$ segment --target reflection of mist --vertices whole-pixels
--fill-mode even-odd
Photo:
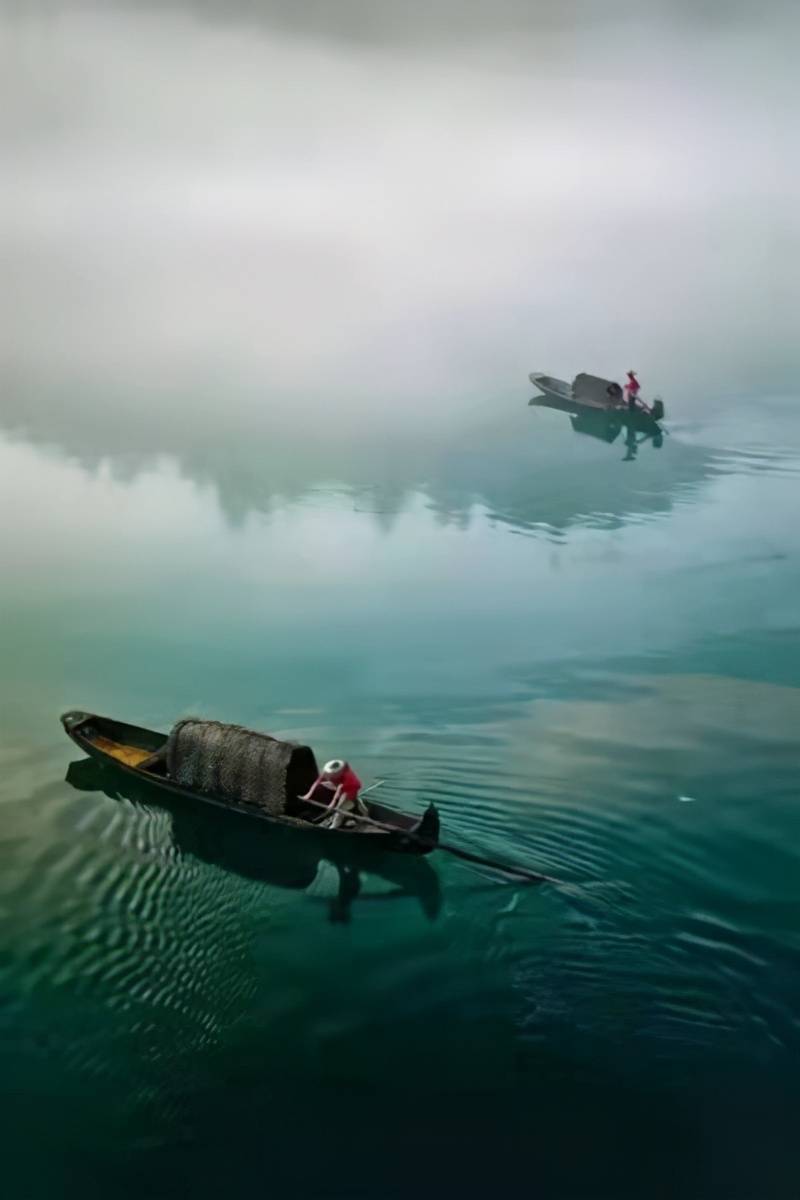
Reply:
[[[795,732],[800,714],[800,689],[766,682],[696,673],[692,675],[600,677],[594,682],[581,678],[579,682],[563,679],[558,682],[564,694],[558,699],[542,698],[529,706],[512,738],[514,767],[521,776],[562,781],[569,778],[574,792],[607,794],[630,772],[641,789],[634,765],[638,757],[647,756],[652,786],[662,785],[664,775],[673,785],[672,802],[690,779],[702,788],[704,779],[727,777],[728,788],[751,799],[762,780],[782,769],[796,773],[798,756]],[[542,687],[542,673],[536,673],[534,686]],[[657,796],[664,800],[664,791],[659,788]]]
[[[499,408],[444,431],[410,427],[402,433],[384,434],[379,423],[352,436],[346,430],[273,427],[265,415],[248,426],[228,408],[220,408],[215,423],[194,427],[189,402],[154,425],[137,421],[135,412],[113,405],[68,413],[53,406],[35,424],[19,415],[13,426],[25,441],[53,446],[92,474],[106,469],[112,479],[128,484],[166,459],[177,463],[180,473],[201,487],[211,487],[228,522],[237,527],[252,513],[266,514],[292,502],[314,506],[316,493],[343,490],[351,495],[354,512],[370,517],[383,531],[390,531],[396,517],[421,493],[439,524],[467,528],[476,505],[484,508],[489,519],[522,530],[556,531],[583,522],[615,527],[631,514],[668,512],[680,491],[707,478],[711,470],[713,451],[672,442],[668,454],[649,456],[644,490],[641,473],[634,482],[620,472],[615,458],[604,455],[605,446],[582,446],[561,414],[532,414],[523,402]]]

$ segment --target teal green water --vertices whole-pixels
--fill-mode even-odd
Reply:
[[[624,448],[573,434],[567,416],[527,408],[524,386],[444,428],[312,435],[301,415],[273,427],[270,416],[145,422],[134,406],[94,407],[74,397],[41,413],[9,411],[0,442],[2,693],[0,1048],[7,1194],[23,1196],[276,1194],[326,1196],[462,1195],[790,1197],[796,1184],[800,970],[798,816],[800,423],[794,400],[757,397],[693,406],[676,398],[665,444],[624,463]],[[57,722],[60,711],[79,705],[160,729],[187,712],[229,719],[311,742],[319,756],[348,755],[364,779],[385,778],[384,799],[414,812],[435,801],[449,840],[535,866],[566,880],[564,888],[526,889],[437,855],[419,866],[376,859],[344,873],[301,839],[230,827],[224,817],[159,806],[115,777],[83,767]]]
[[[507,1198],[562,1200],[798,1200],[800,1091],[800,538],[798,20],[797,4],[596,0],[304,0],[0,0],[0,1191],[12,1200]],[[310,742],[321,759],[343,754],[386,801],[414,813],[435,801],[448,841],[556,875],[562,884],[532,890],[452,859],[331,861],[317,842],[166,805],[81,761],[57,717],[78,706],[162,730],[191,712]],[[621,378],[629,366],[666,402],[668,437],[637,452],[574,432],[567,415],[529,407],[528,372]]]

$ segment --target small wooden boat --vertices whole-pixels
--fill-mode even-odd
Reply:
[[[624,399],[623,390],[618,383],[586,374],[579,374],[571,384],[557,378],[534,372],[529,375],[529,379],[544,395],[530,399],[529,405],[546,407],[567,413],[574,417],[585,418],[589,427],[603,417],[610,418],[610,428],[616,427],[618,432],[622,425],[631,426],[635,431],[653,436],[661,434],[660,422],[664,416],[664,405],[660,399],[654,400],[651,408],[638,399],[634,408],[629,407]],[[606,441],[614,438],[605,436]]]
[[[82,711],[69,711],[60,718],[67,734],[86,755],[175,796],[212,805],[258,820],[293,827],[340,840],[406,854],[424,854],[435,848],[439,833],[439,814],[432,803],[421,817],[399,812],[364,797],[368,817],[385,828],[353,822],[334,830],[319,825],[320,809],[299,799],[309,791],[319,774],[311,748],[279,741],[264,734],[214,722],[179,722],[169,735]],[[207,771],[209,761],[193,730],[186,726],[199,726],[207,741],[210,730],[213,758],[211,774]],[[213,786],[197,786],[201,768],[203,780],[213,779]],[[187,750],[183,747],[187,734],[193,739]]]

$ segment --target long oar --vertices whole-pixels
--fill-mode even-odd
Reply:
[[[438,849],[471,863],[484,866],[525,879],[532,883],[543,883],[560,884],[564,882],[551,876],[524,868],[490,859],[442,842],[423,837],[414,832],[405,830],[347,810],[346,819],[360,822],[389,833],[399,834],[403,837],[426,849],[432,850]],[[305,803],[332,813],[330,806],[310,799],[304,799]]]

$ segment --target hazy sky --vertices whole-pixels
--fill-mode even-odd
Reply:
[[[227,402],[244,394],[285,413],[383,415],[388,422],[423,414],[430,420],[497,396],[527,398],[529,369],[569,376],[581,368],[616,375],[636,365],[647,386],[691,407],[705,393],[786,391],[796,375],[800,212],[796,8],[734,4],[554,2],[297,4],[272,1],[258,5],[4,5],[0,31],[0,406],[83,403],[94,395],[104,420],[120,406]]]

